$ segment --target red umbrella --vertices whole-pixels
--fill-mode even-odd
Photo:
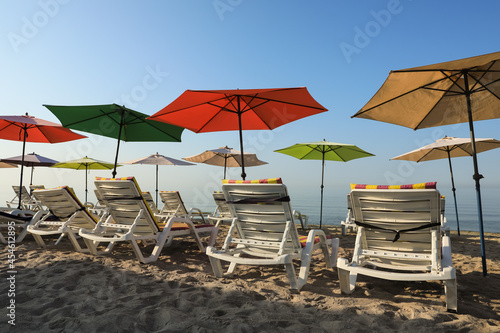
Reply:
[[[312,97],[304,86],[299,88],[259,89],[215,90],[187,90],[169,105],[148,118],[183,127],[197,133],[218,131],[239,130],[240,146],[243,155],[243,145],[242,130],[252,130],[273,129],[290,122],[312,115],[323,112],[327,110]],[[245,179],[244,160],[242,155],[242,178]]]
[[[20,116],[0,116],[0,139],[19,141],[23,142],[22,156],[24,157],[25,153],[25,147],[26,141],[31,142],[41,142],[56,143],[70,141],[85,138],[87,136],[80,135],[55,123],[30,116],[26,112],[26,115]],[[22,189],[22,184],[24,160],[22,160],[21,163],[20,189]],[[20,208],[21,202],[21,194],[20,192],[18,209]]]

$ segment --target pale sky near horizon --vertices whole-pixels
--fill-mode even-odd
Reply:
[[[447,160],[418,163],[388,160],[446,136],[469,137],[468,124],[461,124],[414,131],[404,127],[363,119],[350,118],[375,94],[391,70],[426,65],[499,51],[497,38],[500,3],[493,1],[313,1],[216,0],[138,1],[57,0],[17,1],[0,0],[0,67],[2,94],[2,115],[20,115],[25,113],[54,122],[59,120],[42,104],[65,105],[81,105],[117,103],[147,114],[153,114],[167,105],[187,89],[281,88],[306,86],[313,97],[330,111],[293,122],[271,131],[248,131],[244,133],[246,151],[252,152],[270,164],[246,169],[247,179],[280,177],[295,191],[317,191],[321,178],[321,161],[302,161],[272,151],[298,143],[323,140],[353,144],[377,156],[345,162],[326,162],[325,187],[347,193],[351,182],[380,184],[437,181],[443,192],[451,187]],[[181,143],[121,143],[119,161],[126,161],[158,153],[178,159],[227,145],[239,150],[238,132],[196,133],[185,129]],[[193,167],[160,166],[160,189],[188,191],[185,196],[203,195],[220,186],[223,168],[200,164]],[[90,138],[68,143],[51,144],[27,143],[26,153],[32,152],[61,161],[87,156],[110,162],[114,160],[116,140],[80,132]],[[36,168],[33,182],[48,186],[71,185],[82,198],[84,173],[72,170]],[[499,186],[498,171],[500,149],[478,154],[479,170],[485,177],[480,184],[485,187]],[[457,188],[474,189],[472,159],[463,157],[452,160]],[[136,175],[143,190],[154,191],[154,165],[119,167],[118,176]],[[0,200],[4,202],[12,197],[11,185],[19,184],[19,169],[2,169]],[[476,138],[499,138],[500,119],[475,122]],[[23,144],[15,141],[1,140],[0,159],[20,155]],[[88,177],[111,176],[111,172],[91,171]],[[232,169],[231,177],[238,178],[241,170]],[[25,171],[24,184],[29,185],[29,170]]]

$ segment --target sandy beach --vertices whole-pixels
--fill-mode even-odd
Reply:
[[[193,240],[181,239],[163,250],[158,261],[150,264],[140,264],[129,246],[123,244],[116,247],[113,255],[95,256],[75,252],[67,239],[44,250],[39,248],[29,234],[16,249],[15,297],[6,297],[11,282],[7,270],[7,253],[5,245],[0,256],[1,263],[2,316],[0,332],[259,332],[449,332],[500,332],[500,238],[498,234],[486,234],[486,242],[489,276],[482,276],[478,233],[464,231],[460,237],[452,233],[453,262],[457,272],[459,313],[446,313],[442,284],[433,282],[390,282],[361,276],[353,295],[340,294],[337,271],[326,268],[320,253],[314,257],[308,282],[300,292],[290,291],[284,268],[276,267],[241,267],[234,278],[215,279],[207,256],[199,252]],[[340,238],[339,256],[350,258],[354,244],[355,234],[341,236],[339,227],[328,226],[327,232]],[[9,324],[6,308],[10,299],[15,299],[15,327]],[[222,227],[216,245],[221,243],[227,227]]]

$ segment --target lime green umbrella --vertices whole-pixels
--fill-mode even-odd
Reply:
[[[322,225],[322,216],[324,177],[324,166],[325,160],[346,162],[355,159],[365,157],[374,156],[373,154],[369,153],[354,145],[330,142],[324,140],[322,141],[296,144],[286,148],[275,150],[275,152],[283,153],[302,160],[306,159],[311,160],[322,160],[321,198],[320,213],[320,228]]]
[[[87,184],[87,174],[89,169],[93,169],[110,170],[116,167],[122,165],[116,165],[116,166],[112,163],[105,162],[98,160],[93,159],[86,156],[84,158],[72,160],[64,162],[56,163],[50,167],[73,169],[78,170],[85,170],[85,202],[87,202],[87,195],[88,191]]]
[[[184,128],[148,119],[149,115],[144,114],[116,104],[101,105],[65,106],[45,105],[61,122],[64,127],[118,139],[114,164],[113,177],[116,177],[116,168],[117,164],[120,140],[138,142],[180,142],[182,132]]]

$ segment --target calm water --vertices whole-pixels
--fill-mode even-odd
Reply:
[[[467,189],[465,190],[457,189],[457,200],[460,226],[460,230],[479,231],[479,227],[476,200],[476,193],[474,189]],[[492,188],[481,188],[482,203],[483,209],[483,223],[485,232],[491,232],[500,233],[500,190]],[[345,220],[347,212],[346,193],[329,188],[325,193],[323,207],[323,224],[328,225],[340,225],[341,220]],[[290,192],[292,208],[308,215],[310,224],[319,224],[320,200],[319,189],[317,193],[296,193]],[[451,190],[444,192],[441,188],[440,193],[445,196],[446,200],[445,215],[452,230],[457,230],[456,216],[453,196]],[[200,208],[207,211],[212,211],[215,204]],[[186,202],[187,206],[191,203]]]

